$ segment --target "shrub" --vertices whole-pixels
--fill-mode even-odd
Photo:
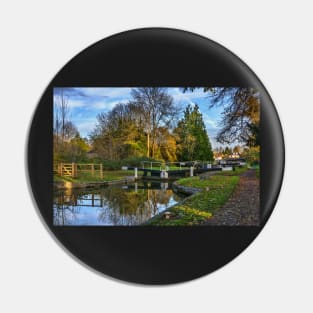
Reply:
[[[130,157],[121,161],[122,165],[132,167],[142,167],[142,162],[163,162],[162,160],[152,159],[154,158],[142,157]]]

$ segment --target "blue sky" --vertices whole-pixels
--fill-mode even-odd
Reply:
[[[117,103],[126,102],[131,99],[131,88],[107,87],[103,88],[98,87],[94,88],[89,87],[79,88],[67,88],[63,88],[63,94],[66,96],[70,114],[70,118],[77,128],[82,137],[88,137],[88,135],[94,128],[97,121],[97,113],[110,111]],[[175,103],[184,109],[189,104],[193,104],[197,103],[199,105],[213,148],[221,145],[216,142],[215,138],[219,128],[219,123],[221,119],[221,108],[209,109],[210,101],[207,94],[203,93],[201,89],[197,89],[193,92],[189,92],[183,93],[181,89],[177,87],[168,88],[168,92],[174,99]],[[54,88],[54,100],[59,93],[60,89],[58,88]]]

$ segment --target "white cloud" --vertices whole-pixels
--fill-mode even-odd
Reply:
[[[213,129],[211,128],[216,129],[220,128],[218,126],[218,125],[217,121],[209,117],[207,113],[203,113],[202,116],[203,114],[203,119],[205,124],[206,124],[208,128]]]
[[[82,99],[75,99],[68,97],[66,99],[67,106],[70,108],[77,108],[84,107],[85,105],[85,101]],[[59,102],[60,102],[58,97],[56,96],[54,96],[54,102],[55,104],[59,104]]]
[[[85,101],[80,100],[76,100],[70,99],[68,101],[68,107],[71,108],[78,108],[86,106],[86,105]]]
[[[181,88],[169,88],[169,92],[173,97],[175,101],[180,102],[186,102],[189,104],[194,104],[196,99],[203,98],[207,97],[206,93],[203,92],[202,89],[196,89],[192,92],[188,91],[187,92],[183,92],[179,89]]]
[[[96,109],[103,109],[110,110],[114,108],[116,104],[120,103],[124,103],[128,102],[128,99],[123,99],[119,100],[109,101],[109,99],[105,99],[102,101],[97,101],[92,104],[92,107]]]
[[[86,87],[82,88],[76,88],[82,91],[86,96],[104,97],[112,98],[125,97],[129,97],[131,89],[132,88],[128,88],[110,87],[111,88],[105,87]]]
[[[111,110],[116,104],[120,103],[124,103],[128,102],[128,99],[125,99],[113,100],[109,98],[103,98],[103,100],[98,100],[92,101],[92,99],[90,98],[85,98],[87,99],[82,98],[78,99],[73,99],[69,98],[67,102],[68,107],[71,109],[79,108],[83,108],[84,107],[89,109],[106,110]]]

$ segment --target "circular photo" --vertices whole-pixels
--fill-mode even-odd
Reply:
[[[93,269],[118,279],[145,284],[168,284],[190,280],[209,273],[223,266],[243,251],[259,233],[272,212],[280,189],[284,166],[284,144],[280,123],[274,106],[265,88],[253,72],[237,57],[225,48],[210,40],[195,34],[172,29],[152,28],[135,30],[118,34],[103,40],[86,49],[64,66],[47,87],[36,110],[29,135],[28,152],[29,177],[36,202],[45,223],[65,249]]]

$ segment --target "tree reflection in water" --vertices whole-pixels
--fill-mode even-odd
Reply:
[[[142,182],[121,186],[112,186],[95,190],[67,190],[63,192],[56,193],[54,199],[54,225],[140,225],[155,215],[163,211],[168,207],[180,201],[182,197],[174,193],[168,183],[163,183],[150,181],[148,182]]]

